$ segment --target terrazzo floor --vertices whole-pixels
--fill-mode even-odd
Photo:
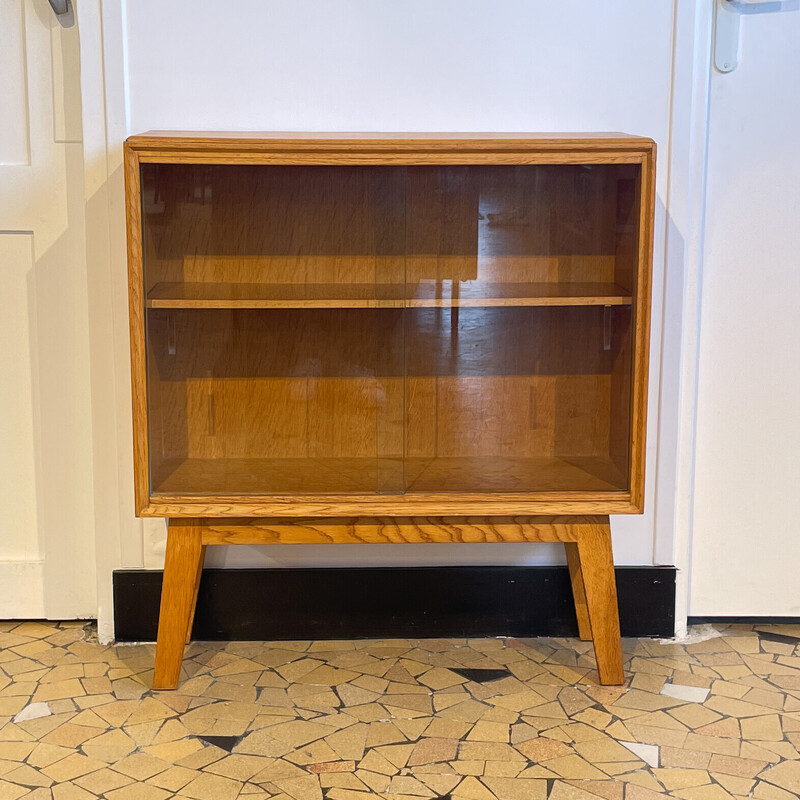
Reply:
[[[800,626],[765,627],[739,626],[693,629],[690,643],[624,640],[627,685],[601,688],[597,681],[590,644],[568,639],[520,639],[193,643],[187,649],[185,676],[177,692],[151,692],[153,645],[100,646],[90,625],[0,622],[0,800],[82,800],[98,797],[123,800],[270,798],[274,800],[338,800],[448,798],[459,800],[644,800],[665,796],[697,800],[753,797],[768,800],[792,800],[800,796]]]

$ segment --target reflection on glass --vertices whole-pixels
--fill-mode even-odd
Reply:
[[[639,168],[633,165],[384,167],[210,166],[147,164],[142,166],[144,277],[147,312],[149,441],[152,492],[161,495],[274,495],[475,492],[617,491],[628,488],[632,326],[634,317]]]

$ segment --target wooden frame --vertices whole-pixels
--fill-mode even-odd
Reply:
[[[125,145],[125,157],[133,404],[135,505],[138,515],[167,517],[244,516],[432,515],[463,514],[608,514],[643,512],[647,396],[650,286],[653,239],[655,144],[649,139],[621,134],[570,134],[561,136],[526,134],[264,134],[155,132],[129,138]],[[398,496],[350,495],[338,499],[330,495],[222,496],[151,495],[148,476],[147,389],[143,271],[140,166],[147,163],[288,165],[575,164],[636,164],[641,166],[641,194],[637,261],[639,268],[635,287],[629,488],[623,492],[470,493],[456,498],[447,493],[418,493]]]
[[[205,548],[208,544],[391,542],[429,542],[540,541],[564,543],[572,581],[581,638],[594,638],[600,681],[619,684],[623,679],[608,514],[642,513],[644,501],[645,449],[649,340],[650,272],[653,242],[655,144],[649,139],[621,134],[264,134],[156,132],[130,138],[125,145],[125,162],[133,402],[135,502],[138,515],[167,517],[170,521],[155,674],[156,688],[174,688],[178,681],[183,643],[190,633]],[[509,301],[501,294],[489,301],[464,298],[457,306],[623,307],[630,308],[629,395],[624,405],[626,458],[624,489],[611,485],[589,490],[412,491],[395,493],[332,492],[272,494],[152,491],[148,425],[147,309],[201,309],[326,308],[325,301],[251,299],[243,303],[203,294],[187,299],[169,289],[145,294],[141,174],[147,165],[401,167],[593,166],[637,169],[629,287],[612,286],[597,297],[577,283],[569,287],[569,296],[556,297],[560,289]],[[411,298],[404,294],[390,300],[367,298],[347,308],[437,308],[450,304],[435,297]],[[457,325],[458,310],[450,310]]]
[[[282,518],[264,519],[170,519],[153,687],[157,689],[175,689],[179,683],[184,642],[189,642],[206,546],[213,545],[287,543],[419,543],[548,542],[564,544],[568,560],[581,640],[593,640],[600,683],[605,684],[622,684],[624,679],[609,519],[605,516],[567,516],[563,517],[406,518],[306,519],[288,521]]]

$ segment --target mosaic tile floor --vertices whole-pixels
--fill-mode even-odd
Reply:
[[[756,629],[746,626],[694,629],[691,643],[677,644],[644,639],[624,641],[628,685],[616,689],[597,685],[590,643],[557,639],[420,640],[253,643],[193,643],[187,650],[184,681],[177,692],[150,692],[153,646],[99,646],[89,625],[0,622],[0,800],[82,800],[98,797],[123,800],[270,798],[274,800],[333,800],[449,798],[456,800],[643,800],[664,796],[697,800],[753,797],[768,800],[794,800],[800,790],[800,626]]]

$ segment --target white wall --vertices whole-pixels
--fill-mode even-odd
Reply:
[[[511,0],[492,4],[438,0],[383,3],[367,0],[333,3],[251,0],[224,5],[216,2],[85,0],[79,2],[87,286],[76,302],[88,300],[93,460],[70,477],[82,482],[93,471],[100,637],[111,636],[111,570],[121,566],[160,566],[163,559],[164,522],[135,520],[132,509],[131,439],[121,146],[126,135],[154,128],[276,130],[622,130],[652,136],[659,147],[646,515],[613,519],[616,559],[621,564],[675,563],[679,569],[678,619],[687,612],[690,561],[694,554],[691,614],[797,614],[799,609],[775,589],[797,586],[795,530],[800,437],[793,401],[800,390],[795,208],[800,207],[798,156],[790,136],[799,124],[797,86],[780,80],[800,54],[798,17],[746,17],[742,66],[736,74],[709,78],[712,0],[618,0],[612,4]],[[466,546],[214,548],[210,563],[236,565],[547,563],[561,558],[550,546]],[[24,452],[6,487],[33,470]],[[37,514],[28,507],[17,516],[26,529],[37,526]],[[15,539],[22,553],[39,553],[32,536]],[[710,171],[708,236],[704,239],[707,164]],[[73,507],[89,507],[92,491],[73,495]],[[27,403],[21,395],[8,403],[23,420]],[[6,243],[24,261],[20,241],[8,237]],[[31,439],[27,420],[14,433]],[[71,529],[88,523],[77,513]],[[699,286],[706,266],[702,304]]]
[[[616,560],[622,564],[674,563],[671,524],[655,527],[660,355],[666,218],[665,205],[671,120],[673,3],[668,0],[619,0],[613,4],[514,0],[489,4],[472,0],[412,0],[402,3],[351,0],[335,3],[246,0],[235,3],[141,0],[127,4],[128,133],[152,129],[443,131],[624,131],[653,137],[659,145],[653,310],[653,342],[646,515],[613,519]],[[421,546],[358,546],[330,547],[212,548],[207,563],[233,565],[498,564],[547,563],[562,559],[561,548],[543,545]],[[158,567],[163,553],[163,523],[146,521],[144,564]],[[668,452],[658,485],[671,523],[674,471]],[[669,310],[675,332],[680,300]],[[665,435],[668,451],[675,436],[671,429]]]
[[[117,567],[161,566],[165,524],[133,515],[125,246],[121,158],[124,136],[152,128],[328,130],[622,130],[654,137],[659,146],[646,514],[613,519],[616,559],[621,564],[673,563],[679,565],[678,617],[687,609],[689,555],[694,556],[690,614],[800,614],[796,569],[800,428],[794,406],[800,385],[796,210],[800,205],[800,158],[792,137],[800,124],[798,86],[781,79],[800,67],[800,12],[743,18],[743,63],[733,75],[709,77],[712,0],[619,0],[612,4],[511,0],[495,3],[408,0],[404,3],[247,0],[228,5],[215,2],[80,0],[80,69],[76,31],[59,29],[46,0],[27,0],[23,38],[20,0],[4,11],[3,41],[26,46],[2,48],[14,80],[3,83],[4,108],[19,104],[21,112],[4,118],[0,139],[0,254],[4,295],[11,303],[2,324],[2,440],[5,445],[0,484],[8,507],[0,556],[1,614],[91,614],[93,543],[97,552],[98,611],[102,638],[111,636],[111,571]],[[546,563],[561,559],[559,547],[518,545],[214,548],[209,563],[236,565]],[[706,165],[709,171],[707,236],[703,239]]]

